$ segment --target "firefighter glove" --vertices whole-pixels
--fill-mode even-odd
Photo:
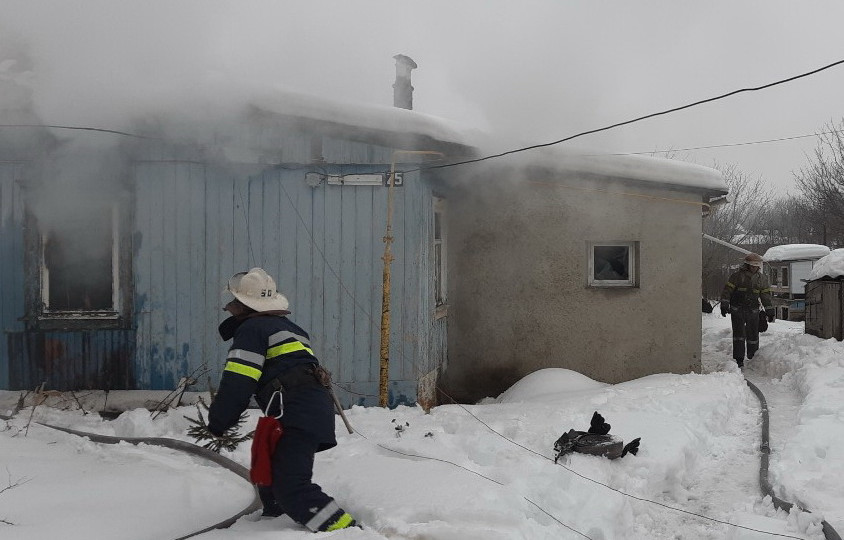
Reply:
[[[775,313],[773,308],[767,308],[765,311],[767,318],[768,322],[770,323],[774,322],[775,318]]]
[[[728,302],[724,302],[722,301],[720,305],[721,307],[721,311],[722,317],[726,317],[729,311],[729,304]]]

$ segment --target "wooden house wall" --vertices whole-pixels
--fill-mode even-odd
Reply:
[[[23,328],[23,323],[20,319],[24,314],[24,284],[23,207],[19,180],[23,165],[15,163],[0,163],[0,328],[3,334],[0,340],[0,388],[9,388],[10,376],[9,370],[10,360],[7,336],[10,332],[20,332]]]
[[[337,392],[343,404],[377,404],[382,276],[387,187],[376,186],[307,185],[303,167],[278,166],[250,175],[197,162],[161,159],[140,161],[135,164],[135,216],[136,222],[134,268],[137,339],[135,375],[139,388],[174,388],[180,377],[193,373],[207,362],[211,384],[217,385],[228,346],[217,336],[217,326],[224,318],[224,282],[231,274],[259,265],[268,270],[291,303],[291,319],[310,332],[317,357],[334,373],[335,382],[345,389]],[[430,271],[431,189],[413,172],[395,191],[393,235],[390,404],[415,402],[418,376],[433,371],[439,356],[427,354],[431,346],[444,344],[444,320],[437,336],[430,321]],[[359,174],[384,172],[390,152],[357,143],[326,141],[323,146],[325,161],[371,163],[378,165],[326,165],[319,169],[331,174]],[[302,157],[294,152],[284,158]]]
[[[219,339],[216,326],[227,316],[220,308],[229,298],[222,292],[227,277],[253,266],[263,266],[277,279],[279,289],[289,297],[293,320],[310,332],[316,353],[342,388],[337,395],[344,404],[377,404],[383,261],[387,188],[380,186],[307,185],[305,175],[310,169],[332,174],[384,173],[390,169],[392,149],[327,137],[320,140],[324,163],[313,168],[283,165],[265,168],[232,165],[226,156],[210,158],[194,149],[153,145],[132,153],[129,182],[133,187],[131,221],[133,312],[129,328],[67,331],[25,330],[25,276],[24,204],[19,180],[23,164],[0,164],[0,320],[5,336],[0,347],[0,388],[28,388],[46,379],[53,389],[97,388],[170,389],[185,375],[196,375],[205,363],[210,371],[199,380],[199,390],[218,383],[228,345]],[[445,353],[446,320],[433,321],[431,257],[432,189],[416,172],[406,175],[404,185],[396,188],[393,223],[390,363],[390,404],[414,403],[420,380],[433,381]],[[292,135],[284,146],[256,157],[266,163],[308,163],[315,151],[311,138]]]
[[[134,333],[126,329],[99,329],[67,331],[37,329],[33,323],[28,330],[26,318],[32,315],[33,308],[27,309],[26,290],[32,290],[37,299],[39,282],[27,278],[27,244],[38,238],[35,223],[26,214],[24,179],[28,163],[0,164],[0,326],[3,332],[0,342],[0,388],[31,390],[42,383],[46,383],[46,388],[61,390],[98,388],[103,389],[132,387],[131,369]]]

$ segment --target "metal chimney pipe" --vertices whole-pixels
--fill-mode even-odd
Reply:
[[[419,67],[410,57],[400,54],[393,57],[396,61],[396,79],[393,86],[394,90],[394,107],[402,108],[412,110],[413,106],[412,107],[413,88],[411,84],[411,70]]]

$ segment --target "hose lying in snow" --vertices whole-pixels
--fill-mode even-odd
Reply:
[[[775,507],[788,512],[794,505],[781,499],[774,494],[773,490],[768,478],[768,471],[770,450],[769,435],[769,419],[767,403],[765,398],[761,390],[745,378],[746,383],[756,396],[760,402],[762,413],[762,440],[760,448],[761,452],[761,463],[759,479],[761,488],[764,494],[770,496]],[[832,526],[824,520],[822,523],[822,529],[825,536],[826,540],[842,540],[841,538]],[[806,508],[800,508],[804,511],[809,512]]]
[[[86,438],[94,442],[106,444],[116,444],[122,442],[133,444],[146,444],[165,447],[191,454],[213,462],[237,474],[251,484],[249,470],[243,466],[223,456],[205,448],[180,440],[167,438],[121,437],[104,435],[79,431],[63,427],[41,423],[37,424],[53,429]],[[253,500],[250,505],[233,516],[225,520],[195,532],[177,538],[174,540],[184,540],[215,529],[228,528],[242,517],[261,509],[262,504],[256,490]],[[12,418],[0,414],[0,419],[8,421]]]
[[[79,436],[88,438],[94,442],[109,444],[124,442],[135,444],[148,444],[162,446],[178,450],[204,458],[232,471],[250,482],[249,472],[246,468],[227,458],[209,450],[184,441],[166,438],[117,437],[77,431],[72,429],[39,423],[40,425]],[[769,419],[767,402],[761,390],[745,378],[746,383],[760,401],[762,414],[761,453],[760,486],[764,494],[770,496],[775,508],[788,512],[794,505],[777,497],[774,493],[768,478],[770,448],[769,435]],[[184,540],[215,529],[226,528],[230,526],[242,517],[263,508],[257,493],[249,506],[234,516],[202,530],[180,537],[174,540]],[[823,519],[822,528],[826,540],[842,540],[833,527]],[[0,414],[1,420],[9,420],[12,418]],[[802,511],[809,511],[803,507]]]

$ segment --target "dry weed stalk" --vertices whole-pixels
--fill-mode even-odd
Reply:
[[[7,467],[8,483],[7,487],[0,488],[0,494],[20,486],[30,481],[30,478],[20,478],[14,481],[12,479],[11,472],[10,472]],[[0,523],[7,525],[14,525],[16,524],[0,517]]]

